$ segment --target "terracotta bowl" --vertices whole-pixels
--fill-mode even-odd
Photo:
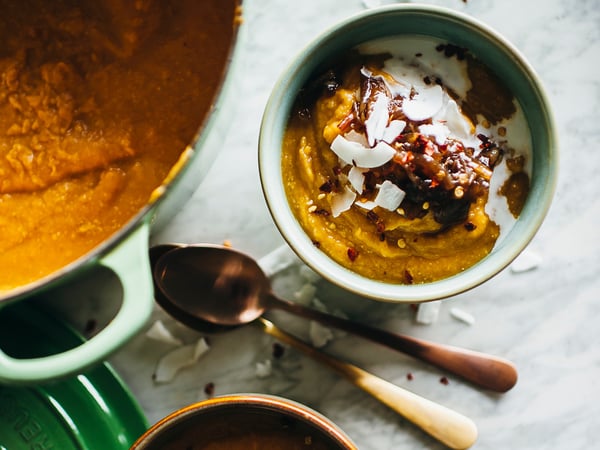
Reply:
[[[210,445],[211,449],[226,449],[230,450],[250,448],[333,450],[357,450],[357,448],[339,428],[323,415],[303,405],[280,397],[257,394],[238,394],[217,397],[196,403],[183,408],[160,420],[135,442],[130,450],[182,450]]]

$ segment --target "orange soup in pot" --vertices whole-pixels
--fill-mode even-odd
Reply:
[[[53,1],[29,0],[20,1],[0,0],[0,236],[0,292],[13,289],[48,275],[85,254],[118,230],[142,208],[193,139],[210,107],[221,80],[233,35],[237,1],[231,0],[216,2],[142,0],[134,2],[111,0],[94,1],[62,0]]]

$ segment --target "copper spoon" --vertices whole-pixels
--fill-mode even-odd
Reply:
[[[221,331],[228,327],[248,323],[258,318],[269,308],[281,309],[363,337],[432,364],[484,388],[499,392],[506,392],[514,386],[517,380],[517,372],[514,364],[502,358],[452,346],[444,345],[390,332],[321,312],[277,297],[271,292],[269,280],[254,259],[240,252],[227,247],[214,245],[163,245],[154,249],[155,257],[153,263],[155,285],[158,294],[157,299],[166,310],[181,320],[183,315],[187,321],[197,321],[189,325],[197,327],[204,322],[206,331]],[[206,330],[206,326],[214,328]]]

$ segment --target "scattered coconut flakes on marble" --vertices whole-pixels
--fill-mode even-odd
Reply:
[[[327,344],[334,337],[332,331],[328,328],[314,321],[311,321],[309,327],[309,336],[312,343],[314,347],[320,348]]]
[[[374,201],[375,204],[381,207],[390,211],[395,211],[399,207],[405,196],[405,192],[400,188],[389,180],[385,180],[382,184],[378,186],[379,190]]]
[[[333,196],[331,205],[332,209],[332,213],[333,217],[338,217],[342,213],[350,209],[356,198],[356,193],[352,191],[349,187],[345,186],[342,193],[336,194]]]
[[[266,360],[260,363],[260,361],[256,363],[255,368],[255,374],[257,378],[265,378],[269,377],[272,373],[272,361],[269,359]]]
[[[542,261],[542,257],[536,253],[530,250],[526,249],[512,262],[510,266],[510,270],[515,273],[520,273],[536,269],[540,265]]]
[[[402,120],[396,120],[391,121],[385,130],[381,139],[391,145],[402,132],[406,126],[406,122]]]
[[[146,332],[146,337],[164,343],[179,346],[184,344],[180,339],[173,336],[171,332],[167,329],[162,320],[158,319],[152,325]]]
[[[292,265],[297,263],[300,261],[296,254],[286,245],[284,244],[260,258],[257,262],[258,264],[267,276],[271,276],[279,272],[284,270]]]
[[[433,117],[443,106],[444,93],[441,87],[437,84],[430,87],[425,87],[417,91],[417,94],[412,98],[406,98],[402,104],[402,109],[407,118],[414,121],[422,121]]]
[[[388,144],[382,141],[378,142],[373,148],[366,147],[358,142],[350,141],[341,135],[337,135],[331,144],[330,148],[343,162],[349,165],[354,165],[366,169],[378,167],[390,161],[397,151]]]
[[[364,182],[365,178],[364,174],[364,170],[361,169],[355,166],[352,166],[348,174],[348,180],[353,188],[358,194],[362,194],[363,190]]]
[[[313,301],[317,288],[311,283],[306,283],[302,285],[300,289],[293,294],[298,303],[305,305],[309,305]]]
[[[451,316],[469,325],[473,325],[475,323],[475,319],[473,315],[464,310],[459,308],[454,307],[449,310],[451,311],[450,312]]]
[[[179,371],[196,363],[202,355],[209,350],[208,344],[204,338],[200,338],[197,343],[180,346],[172,350],[161,357],[158,362],[154,374],[154,380],[158,383],[167,383],[173,380],[173,379]]]
[[[368,9],[370,8],[374,8],[382,5],[382,4],[381,0],[362,0],[362,3],[364,7]]]
[[[428,325],[436,322],[439,315],[440,305],[441,307],[441,301],[431,301],[429,302],[420,303],[418,306],[415,320],[419,323]]]

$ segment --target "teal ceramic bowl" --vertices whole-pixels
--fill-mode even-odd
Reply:
[[[409,4],[403,4],[370,10],[351,17],[328,30],[314,40],[295,57],[276,83],[265,109],[259,138],[259,168],[264,195],[273,218],[283,237],[304,262],[325,278],[348,290],[370,298],[395,302],[420,302],[443,298],[466,291],[488,280],[512,262],[528,244],[543,222],[552,201],[558,169],[557,140],[550,105],[540,80],[523,55],[511,44],[494,30],[470,16],[440,7]],[[483,260],[456,275],[439,281],[421,284],[400,285],[376,281],[356,274],[333,261],[323,252],[315,247],[294,216],[286,198],[281,170],[282,140],[295,97],[308,80],[328,66],[329,62],[343,52],[368,41],[399,35],[425,35],[466,48],[502,80],[520,104],[531,131],[533,152],[530,191],[520,215],[514,226]]]

